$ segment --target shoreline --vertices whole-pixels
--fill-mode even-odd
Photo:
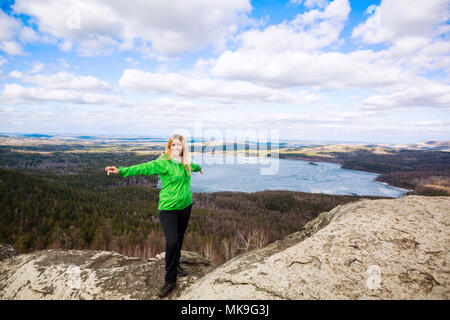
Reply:
[[[340,165],[342,169],[356,171],[367,173],[374,173],[378,175],[373,181],[384,185],[389,187],[404,191],[404,193],[398,197],[382,196],[372,196],[374,197],[399,198],[403,196],[407,193],[414,190],[395,186],[383,181],[377,181],[376,178],[382,173],[359,170],[344,168],[342,168],[343,163],[336,161],[332,161],[325,159],[317,159],[313,160],[309,159],[289,158],[271,157],[267,157],[252,155],[246,155],[242,153],[238,154],[227,154],[219,153],[211,154],[210,152],[206,153],[199,153],[191,152],[191,156],[203,156],[203,155],[222,158],[242,158],[246,159],[250,158],[257,159],[253,164],[258,164],[258,159],[278,159],[285,160],[302,161],[307,162],[311,165],[318,165],[313,162],[321,162]],[[309,192],[293,190],[277,189],[264,189],[266,190],[255,191],[252,192],[272,191],[285,191],[302,192],[316,194],[313,192]],[[200,192],[198,193],[231,192],[238,192],[253,193],[251,192],[226,190],[224,191]],[[349,196],[360,196],[358,197],[371,196],[369,195],[357,195],[353,193],[347,195]],[[334,194],[323,193],[329,195],[346,196],[341,194]],[[247,162],[243,162],[242,164],[249,163]],[[276,153],[278,155],[280,154]]]
[[[343,169],[357,171],[368,173],[373,173],[377,174],[374,181],[380,183],[382,183],[388,186],[405,191],[405,194],[409,192],[416,190],[414,189],[408,189],[401,187],[389,184],[388,182],[376,180],[383,173],[371,171],[364,170],[360,170],[349,168],[342,168],[344,164],[344,161],[334,158],[327,159],[314,157],[295,157],[297,156],[289,157],[279,157],[280,152],[274,153],[279,156],[275,157],[271,157],[257,156],[254,153],[249,155],[245,155],[244,153],[237,154],[225,154],[221,153],[215,154],[211,154],[210,152],[206,153],[197,153],[191,152],[191,155],[203,155],[218,156],[222,156],[222,158],[230,156],[234,158],[242,157],[241,158],[273,159],[294,160],[298,160],[308,162],[321,162],[341,165],[342,170]]]

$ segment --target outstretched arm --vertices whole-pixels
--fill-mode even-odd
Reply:
[[[166,160],[160,158],[155,160],[127,167],[120,166],[119,168],[113,167],[106,167],[105,169],[108,173],[112,173],[117,174],[123,177],[126,177],[136,175],[146,175],[159,174],[163,174],[167,173],[168,169],[168,164]]]

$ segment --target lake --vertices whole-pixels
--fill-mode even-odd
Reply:
[[[220,155],[212,155],[206,154],[202,156],[196,155],[192,156],[192,161],[200,165],[204,174],[193,173],[191,181],[191,192],[211,192],[228,191],[253,192],[267,190],[284,190],[343,195],[400,197],[409,190],[390,186],[385,183],[374,181],[379,174],[354,170],[342,169],[339,163],[313,162],[318,165],[309,164],[309,161],[280,159],[275,158],[235,157],[229,156],[225,158]],[[262,174],[262,170],[270,171],[275,174]],[[231,162],[226,164],[224,159]]]

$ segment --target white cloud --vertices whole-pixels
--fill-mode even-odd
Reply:
[[[58,72],[58,73],[47,75],[41,75],[28,76],[23,79],[24,82],[30,82],[42,86],[46,88],[57,89],[64,89],[87,90],[92,90],[96,91],[101,90],[109,90],[112,88],[110,84],[104,81],[92,76],[76,76],[70,73],[66,72]]]
[[[57,59],[61,67],[66,69],[70,68],[70,66],[66,61],[64,58],[61,58]]]
[[[73,45],[72,42],[68,41],[64,41],[62,42],[58,45],[59,49],[65,52],[67,52],[71,50]]]
[[[83,55],[109,54],[116,49],[130,49],[145,44],[149,44],[153,52],[163,55],[175,55],[183,52],[202,48],[218,39],[222,39],[237,30],[237,26],[248,21],[247,15],[251,9],[249,0],[193,0],[187,2],[183,0],[165,1],[152,1],[140,0],[134,1],[132,5],[120,0],[94,0],[87,2],[68,0],[16,0],[13,8],[16,13],[23,13],[29,15],[35,19],[40,31],[45,32],[62,40],[61,50],[70,50],[71,44],[76,43],[78,52]]]
[[[259,51],[239,50],[235,52],[227,51],[221,55],[212,70],[212,74],[219,77],[247,80],[262,83],[267,86],[278,87],[314,86],[326,89],[336,89],[387,86],[410,80],[410,75],[399,67],[386,65],[371,51],[357,51],[347,54],[337,52],[311,53],[296,51],[290,51],[274,54]]]
[[[369,7],[373,13],[366,22],[355,27],[352,34],[353,38],[359,38],[366,43],[372,44],[412,37],[423,37],[427,38],[432,37],[443,32],[449,32],[448,28],[442,29],[442,24],[445,24],[449,18],[449,10],[450,0],[434,0],[430,1],[416,0],[383,0],[379,6],[375,8],[373,6]]]
[[[105,104],[118,105],[118,97],[108,95],[89,92],[84,92],[75,90],[59,89],[52,89],[40,87],[26,87],[16,84],[6,84],[1,94],[2,102],[6,104],[33,103],[58,102],[86,104]]]
[[[410,0],[383,0],[379,6],[370,7],[371,15],[365,22],[355,27],[352,33],[352,37],[368,44],[384,43],[391,46],[381,53],[386,63],[395,64],[417,74],[423,74],[427,72],[441,71],[448,74],[450,70],[450,44],[446,38],[450,35],[450,27],[447,22],[450,17],[450,0],[436,0],[432,1]]]
[[[48,43],[52,41],[47,37],[41,37],[31,28],[23,25],[21,21],[20,22],[14,18],[9,16],[0,9],[0,50],[10,55],[24,55],[26,54],[23,49],[23,44],[25,44],[39,41]]]
[[[92,76],[81,76],[65,72],[60,72],[52,74],[34,74],[30,72],[24,73],[15,70],[9,73],[9,77],[19,79],[28,86],[14,83],[5,85],[2,92],[0,92],[0,102],[7,105],[28,104],[32,104],[43,105],[47,103],[76,104],[97,105],[119,107],[123,107],[148,111],[155,112],[166,115],[172,112],[188,112],[213,109],[217,107],[217,104],[211,104],[199,103],[188,100],[183,100],[166,97],[162,97],[151,99],[137,99],[134,97],[130,99],[122,95],[110,94],[110,92],[118,92],[109,83]],[[34,66],[42,70],[43,65],[37,62]]]
[[[13,18],[4,13],[1,9],[0,11],[0,41],[11,40],[17,34],[17,30],[20,29],[20,23]]]
[[[298,14],[294,20],[281,23],[277,25],[272,25],[261,31],[254,29],[243,33],[237,37],[241,43],[240,50],[260,50],[266,52],[272,52],[290,50],[297,50],[306,51],[319,49],[328,46],[338,40],[341,31],[348,18],[350,7],[348,0],[335,0],[328,5],[324,10],[310,10],[302,14]]]
[[[119,81],[120,86],[129,90],[137,92],[141,92],[163,94],[169,94],[174,93],[179,96],[195,99],[209,99],[217,102],[232,103],[244,102],[263,103],[284,103],[305,104],[314,102],[318,100],[318,96],[307,92],[292,92],[288,90],[280,90],[257,85],[243,81],[229,81],[204,77],[194,77],[191,75],[184,75],[176,73],[153,73],[135,69],[126,69]]]
[[[387,86],[408,80],[412,75],[394,63],[386,63],[382,54],[367,50],[360,50],[349,53],[343,53],[335,51],[323,51],[339,41],[339,35],[347,20],[350,10],[350,6],[348,0],[336,0],[331,2],[322,10],[310,10],[298,15],[294,20],[271,26],[263,30],[251,30],[240,35],[241,45],[237,50],[222,53],[211,70],[213,76],[223,78],[257,82],[266,86],[277,88],[303,86],[312,86],[320,88],[334,89]]]
[[[441,84],[426,80],[422,80],[414,85],[402,88],[390,93],[373,95],[363,100],[360,110],[382,110],[400,108],[422,107],[425,108],[440,108],[450,110],[450,86],[445,84]]]
[[[415,126],[430,126],[437,127],[446,126],[450,126],[450,121],[430,120],[432,121],[426,120],[428,121],[420,121],[411,123],[408,125]]]
[[[402,66],[402,68],[416,74],[425,74],[428,72],[443,72],[448,75],[450,71],[450,42],[446,41],[434,41],[420,37],[410,37],[397,40],[390,48],[379,52],[379,56],[387,63],[393,65]],[[430,78],[434,75],[430,74]]]
[[[25,53],[22,48],[22,47],[18,42],[14,41],[3,41],[1,42],[0,43],[0,50],[1,50],[10,55],[25,55]]]
[[[0,66],[1,68],[3,64],[7,63],[7,61],[4,57],[0,56]],[[0,69],[0,79],[2,79],[2,76],[3,70]]]
[[[23,78],[23,73],[19,71],[15,70],[9,73],[9,77],[20,79]]]
[[[38,73],[42,71],[45,66],[44,64],[38,61],[37,61],[33,63],[33,67],[32,68],[29,72],[31,74]]]
[[[9,77],[19,79],[24,83],[35,85],[33,86],[25,86],[17,84],[5,84],[4,88],[0,96],[3,103],[8,104],[29,103],[33,104],[37,103],[54,102],[89,104],[108,104],[120,106],[126,104],[123,99],[115,95],[110,95],[98,92],[101,91],[113,91],[112,86],[107,82],[92,76],[80,76],[65,72],[59,72],[52,74],[36,74],[44,69],[45,65],[37,60],[30,71],[23,73],[16,70],[9,73]]]
[[[240,36],[241,46],[234,51],[228,50],[218,57],[211,68],[211,74],[215,77],[253,82],[274,88],[301,87],[315,87],[321,89],[379,88],[391,89],[403,85],[415,86],[417,82],[425,77],[434,78],[438,82],[443,72],[447,74],[450,70],[450,42],[433,38],[433,28],[429,27],[427,32],[415,35],[402,29],[405,22],[399,24],[397,29],[393,28],[396,39],[389,48],[377,51],[359,49],[348,53],[334,51],[332,45],[340,41],[339,35],[348,15],[348,1],[333,1],[323,10],[311,10],[299,15],[292,21],[269,27],[261,31],[253,29]],[[413,17],[405,18],[405,21],[414,21],[412,11],[424,12],[432,16],[437,7],[441,9],[442,0],[438,0],[434,6],[424,2],[416,3],[414,9],[404,9]],[[374,15],[367,20],[369,21],[394,4],[384,0],[376,9]],[[436,26],[445,14],[441,14],[441,19],[438,14],[433,18],[428,17],[424,20],[431,26]],[[324,32],[333,25],[336,32]],[[429,32],[428,37],[423,36]]]
[[[193,112],[197,112],[196,117],[201,111],[216,110],[217,104],[211,104],[197,103],[187,100],[182,100],[165,97],[139,100],[133,99],[127,99],[121,96],[101,93],[95,91],[44,87],[27,87],[16,84],[6,84],[0,96],[0,103],[7,105],[16,105],[20,104],[37,105],[44,107],[47,103],[58,103],[59,106],[73,109],[72,104],[102,106],[108,108],[112,107],[125,108],[128,116],[136,116],[138,121],[147,120],[153,121],[159,116],[164,118],[177,116],[185,120],[187,116],[191,116]],[[111,108],[105,113],[109,114],[117,109]],[[80,111],[81,112],[90,112],[88,111]],[[70,119],[69,115],[66,119]]]
[[[41,40],[41,38],[32,28],[24,26],[20,31],[19,38],[20,39],[22,43],[30,43],[37,42]]]

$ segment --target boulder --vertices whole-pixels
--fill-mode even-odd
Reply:
[[[158,299],[157,290],[164,283],[165,267],[164,259],[155,259],[143,260],[136,258],[124,256],[115,252],[103,251],[75,250],[43,250],[11,257],[0,262],[0,299],[40,300],[45,299],[71,300],[90,299]],[[180,263],[189,273],[188,277],[179,278],[178,286],[166,299],[170,299],[186,288],[200,277],[214,269],[210,261],[193,252],[182,251]]]
[[[364,199],[336,207],[328,212],[324,212],[297,232],[264,248],[240,255],[220,266],[188,288],[182,293],[179,299],[441,299],[446,300],[450,298],[450,197],[404,196],[400,198],[375,200]]]

